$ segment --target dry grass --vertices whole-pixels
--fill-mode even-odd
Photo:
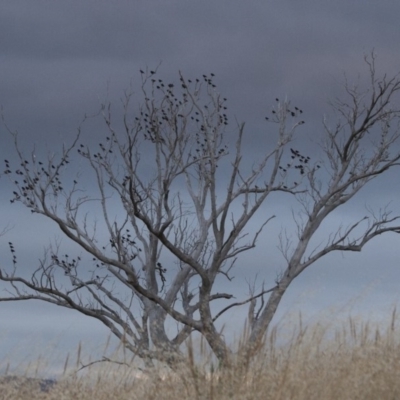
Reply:
[[[350,319],[339,329],[329,334],[327,327],[320,324],[305,329],[299,323],[287,345],[277,345],[278,330],[273,330],[255,360],[248,362],[237,359],[231,368],[210,373],[210,360],[205,356],[204,362],[195,362],[193,355],[194,348],[189,348],[187,364],[179,371],[172,372],[160,367],[139,376],[136,370],[121,366],[116,368],[87,369],[87,375],[78,377],[77,373],[65,373],[64,377],[46,393],[41,391],[37,381],[11,381],[0,385],[0,399],[80,399],[117,400],[132,399],[144,400],[181,399],[240,399],[285,400],[289,399],[310,400],[358,400],[391,400],[400,399],[400,338],[396,323],[395,311],[387,326],[373,329],[367,324]]]

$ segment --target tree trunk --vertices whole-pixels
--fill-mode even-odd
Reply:
[[[287,289],[292,281],[293,278],[285,276],[279,283],[277,288],[272,292],[264,309],[260,317],[256,320],[251,328],[251,333],[247,342],[244,354],[245,353],[247,357],[253,357],[262,345],[263,339],[280,303],[281,300]]]

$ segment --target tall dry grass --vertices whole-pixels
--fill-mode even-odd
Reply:
[[[282,333],[276,328],[271,331],[254,360],[246,360],[241,357],[235,358],[229,368],[212,371],[213,360],[203,343],[188,345],[187,362],[179,370],[173,371],[161,366],[139,373],[137,368],[107,363],[95,364],[78,373],[76,369],[71,371],[66,367],[63,375],[48,392],[41,391],[37,381],[20,378],[0,385],[0,398],[9,400],[18,399],[85,399],[111,400],[136,399],[141,400],[218,399],[285,400],[289,399],[310,400],[387,400],[400,399],[400,341],[399,330],[396,325],[396,314],[395,309],[391,320],[384,326],[376,326],[350,318],[345,324],[333,330],[326,324],[319,323],[306,327],[299,321],[286,343],[281,342]],[[80,352],[79,348],[77,363],[79,367]],[[201,357],[196,356],[201,348]],[[240,354],[240,340],[238,346]]]

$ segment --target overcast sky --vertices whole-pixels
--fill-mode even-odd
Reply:
[[[179,69],[189,78],[213,72],[219,91],[228,98],[230,118],[246,122],[246,151],[249,157],[259,154],[268,128],[263,118],[270,113],[275,97],[289,99],[304,110],[305,125],[301,128],[304,140],[299,144],[306,151],[316,149],[304,143],[321,135],[323,114],[332,115],[327,100],[343,95],[343,72],[352,82],[359,75],[362,82],[369,76],[362,58],[374,48],[378,58],[378,71],[394,74],[400,70],[398,17],[400,13],[400,5],[397,1],[291,0],[255,1],[224,0],[178,1],[100,0],[70,1],[13,0],[0,3],[0,55],[1,59],[0,100],[7,123],[11,129],[18,130],[24,149],[36,148],[41,153],[58,150],[60,143],[71,141],[84,114],[95,112],[106,98],[118,107],[124,90],[132,83],[140,83],[139,68],[155,69],[161,61],[158,73],[164,80],[177,81]],[[399,263],[399,238],[390,234],[369,244],[362,253],[330,256],[305,272],[289,290],[282,304],[278,318],[293,307],[315,317],[322,310],[347,304],[349,310],[378,320],[388,314],[397,302],[400,276]],[[70,311],[37,302],[0,303],[0,358],[11,351],[19,351],[18,361],[31,356],[32,343],[57,342],[62,357],[82,339],[95,346],[105,340],[108,331],[99,324]],[[8,225],[14,227],[0,241],[0,267],[10,264],[8,241],[16,242],[21,268],[39,259],[45,246],[54,235],[53,226],[19,205],[10,205],[10,187],[3,175],[0,180],[0,228]],[[347,207],[337,213],[330,223],[352,221],[366,203],[378,207],[392,201],[391,208],[399,212],[400,179],[397,171],[375,182]],[[246,259],[263,278],[273,280],[283,263],[272,239],[290,220],[290,208],[279,205],[280,217],[264,239],[273,268],[267,269],[263,252],[255,252]],[[12,144],[4,128],[0,126],[0,162],[10,157]],[[242,286],[246,278],[246,271],[238,269],[235,285]],[[85,132],[87,140],[94,139],[95,132]],[[242,314],[235,315],[240,322]]]

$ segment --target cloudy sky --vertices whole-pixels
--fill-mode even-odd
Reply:
[[[275,97],[287,98],[303,109],[306,122],[301,132],[305,141],[300,144],[304,150],[316,151],[306,143],[321,134],[323,115],[332,115],[327,100],[343,95],[343,72],[354,83],[359,75],[362,83],[368,75],[362,58],[374,48],[378,58],[378,72],[392,74],[400,71],[398,16],[400,12],[400,3],[393,1],[295,0],[248,1],[230,0],[172,1],[134,0],[70,1],[15,0],[0,2],[0,53],[1,61],[0,102],[8,127],[19,132],[22,145],[27,151],[35,145],[38,152],[57,151],[61,143],[72,140],[83,115],[95,112],[106,98],[118,107],[125,88],[140,81],[139,69],[159,67],[158,74],[165,80],[178,81],[178,70],[190,78],[213,72],[219,91],[228,98],[230,116],[246,123],[246,151],[249,157],[259,154],[272,140],[265,137],[268,130],[264,117],[270,113]],[[379,320],[389,314],[399,295],[399,238],[393,235],[380,238],[367,246],[361,254],[332,255],[310,268],[295,282],[282,303],[277,320],[289,310],[300,310],[314,318],[331,306]],[[7,354],[22,362],[36,354],[32,349],[33,343],[57,343],[60,359],[82,339],[95,348],[105,340],[108,331],[99,324],[70,311],[37,302],[0,303],[0,358]],[[0,227],[13,227],[0,241],[0,264],[2,268],[11,262],[7,241],[16,242],[21,267],[27,270],[41,257],[44,247],[56,232],[50,223],[30,214],[23,206],[9,204],[11,186],[3,175],[0,180]],[[348,206],[339,211],[324,230],[334,229],[336,222],[351,222],[367,203],[377,208],[391,201],[392,210],[399,212],[400,175],[395,171],[376,181]],[[269,252],[268,259],[273,265],[266,265],[262,250],[247,256],[242,265],[249,263],[263,278],[273,280],[283,263],[276,249],[277,235],[282,228],[290,225],[290,207],[279,206],[277,220],[263,239]],[[4,126],[0,126],[0,162],[11,157],[12,144]],[[238,268],[234,285],[241,287],[247,276],[246,270]],[[89,141],[97,132],[85,132]]]

